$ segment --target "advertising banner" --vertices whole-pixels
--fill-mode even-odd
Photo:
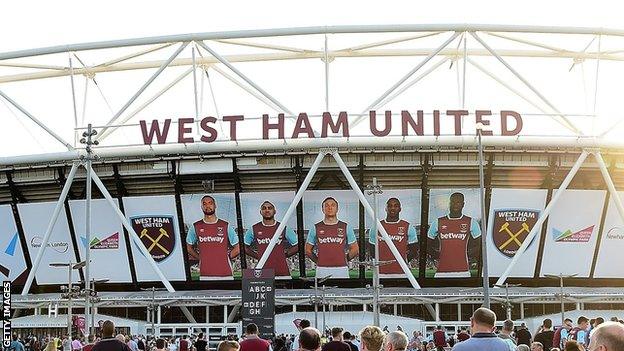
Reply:
[[[234,193],[221,193],[217,194],[191,194],[181,195],[182,209],[184,221],[185,235],[182,240],[187,247],[189,256],[184,259],[189,260],[192,280],[219,281],[225,280],[240,279],[241,271],[239,237],[237,232],[236,207]]]
[[[260,193],[240,193],[243,225],[244,229],[244,245],[247,255],[247,263],[249,268],[255,268],[258,260],[263,254],[292,201],[294,197],[295,192],[264,192]],[[296,211],[294,211],[281,235],[279,240],[264,267],[274,269],[276,278],[283,279],[294,277],[299,277],[298,242],[296,222]]]
[[[410,268],[413,275],[419,277],[419,251],[421,212],[421,189],[402,189],[400,190],[383,190],[382,194],[377,195],[378,200],[377,215],[398,250]],[[376,241],[380,244],[379,256],[382,263],[380,267],[380,278],[401,278],[406,276],[386,243],[379,234]],[[366,229],[366,256],[368,260],[374,257],[375,230],[371,230],[373,222],[371,216],[365,215]],[[374,197],[365,192],[369,203],[374,207]],[[367,266],[365,273],[367,278],[372,277],[372,268]]]
[[[303,198],[304,206],[304,213],[306,272],[308,277],[317,276],[321,278],[330,275],[334,278],[358,278],[360,269],[356,263],[359,252],[358,238],[359,234],[359,201],[356,194],[351,190],[311,190],[305,192]]]
[[[492,192],[487,232],[487,244],[489,275],[493,277],[498,277],[504,272],[519,248],[523,243],[544,209],[548,190],[544,189],[511,189],[493,188]],[[541,229],[539,227],[537,235],[532,241],[523,255],[510,273],[510,277],[534,277],[536,261],[538,252]]]
[[[621,255],[624,251],[624,222],[618,212],[613,198],[609,199],[607,212],[603,229],[594,275],[597,278],[624,278],[624,263]],[[624,201],[624,192],[620,191],[618,195],[621,201]]]
[[[140,238],[143,244],[169,281],[182,281],[186,280],[183,257],[182,246],[179,230],[174,195],[163,196],[127,197],[123,199],[125,213],[133,228]],[[138,281],[155,281],[160,280],[148,260],[139,249],[137,245],[133,240],[131,247],[135,269]]]
[[[50,263],[67,263],[71,262],[76,263],[76,259],[66,215],[64,208],[63,208],[51,233],[50,239],[45,250],[35,276],[37,284],[41,285],[52,284],[60,284],[67,283],[68,279],[68,269],[65,267],[50,267]],[[42,245],[44,235],[53,213],[56,203],[54,202],[47,202],[43,203],[30,203],[18,204],[18,209],[28,246],[30,257],[35,259]],[[73,269],[72,276],[72,281],[77,283],[80,279],[78,272]]]
[[[25,283],[27,267],[22,246],[20,241],[11,206],[9,205],[0,205],[0,275],[3,281],[10,281],[19,284]]]
[[[91,279],[109,279],[110,283],[132,282],[124,234],[121,222],[108,202],[104,199],[92,199],[91,204],[91,229],[90,258],[91,262],[90,271]],[[71,200],[69,204],[81,260],[85,259],[87,243],[86,235],[85,200]]]
[[[250,323],[255,323],[258,327],[260,337],[267,340],[272,340],[275,332],[275,306],[274,273],[273,269],[243,269],[242,291],[241,295],[242,299],[242,308],[241,312],[243,329]]]
[[[549,216],[547,232],[542,259],[541,276],[548,274],[555,275],[562,274],[566,275],[575,274],[579,277],[589,277],[605,198],[606,192],[601,190],[565,190]]]
[[[426,277],[447,278],[460,278],[473,277],[477,275],[481,236],[480,223],[481,218],[479,200],[479,189],[431,189],[430,193],[429,216],[429,223],[427,249]]]

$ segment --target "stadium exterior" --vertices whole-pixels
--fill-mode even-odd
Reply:
[[[110,196],[110,201],[121,205],[130,197],[173,196],[178,234],[185,238],[184,195],[233,193],[237,234],[243,238],[242,196],[247,193],[290,192],[298,201],[306,190],[325,190],[329,194],[339,190],[364,189],[375,180],[387,191],[418,191],[418,255],[414,275],[382,281],[379,300],[381,312],[433,321],[463,322],[482,301],[482,254],[474,257],[474,275],[469,278],[435,278],[430,275],[428,228],[434,216],[431,198],[437,189],[480,189],[479,140],[474,129],[480,112],[511,110],[522,116],[526,129],[510,136],[500,132],[503,123],[491,121],[493,134],[483,136],[485,212],[490,213],[493,194],[504,188],[520,193],[542,189],[545,197],[539,223],[519,246],[513,266],[534,241],[535,262],[529,274],[513,275],[512,266],[498,267],[489,284],[518,283],[517,288],[489,290],[494,311],[504,320],[506,303],[513,303],[512,317],[519,320],[560,311],[559,281],[547,278],[553,263],[546,259],[585,261],[586,272],[566,279],[565,310],[624,310],[623,275],[599,273],[602,265],[617,265],[618,257],[603,257],[612,214],[622,216],[613,228],[622,228],[624,209],[615,190],[624,188],[624,142],[618,137],[619,119],[606,122],[607,127],[594,131],[600,69],[622,75],[621,57],[617,47],[624,31],[606,29],[475,25],[345,26],[206,33],[91,43],[0,53],[0,94],[8,109],[37,124],[50,140],[50,152],[20,155],[18,150],[0,156],[0,204],[9,204],[27,269],[13,281],[13,307],[17,315],[43,315],[68,305],[57,291],[64,282],[38,284],[33,267],[42,268],[43,250],[33,251],[23,204],[57,203],[55,213],[67,221],[70,256],[76,262],[83,260],[70,201]],[[148,320],[150,308],[157,309],[157,323],[174,335],[176,326],[224,327],[223,333],[236,322],[240,303],[240,282],[205,282],[192,280],[188,261],[184,260],[184,280],[169,280],[159,271],[157,279],[142,280],[135,262],[145,250],[133,251],[138,235],[126,225],[123,232],[128,261],[119,268],[130,272],[130,280],[98,285],[99,298],[93,301],[94,313]],[[215,141],[201,142],[198,128],[192,142],[179,142],[185,133],[183,121],[172,122],[171,138],[148,143],[140,126],[158,118],[158,128],[164,126],[165,113],[158,108],[159,97],[192,73],[191,126],[202,121],[203,76],[213,70],[263,104],[255,110],[240,110],[248,119],[238,125],[239,138],[233,138],[233,123],[214,124]],[[332,118],[338,118],[342,102],[331,102],[330,69],[333,60],[412,58],[410,70],[358,114],[347,114],[351,135],[327,125],[335,134],[320,137],[321,113],[336,105]],[[597,62],[593,111],[573,113],[563,104],[558,107],[514,66],[515,61],[550,60],[581,65],[585,61]],[[325,100],[313,111],[302,107],[291,111],[264,87],[266,82],[254,80],[237,68],[246,63],[304,62],[322,59]],[[555,229],[548,226],[548,215],[566,189],[601,192],[598,203],[577,203],[576,207],[598,208],[591,243],[584,256],[562,257],[547,243]],[[149,70],[150,75],[106,123],[92,120],[98,144],[82,145],[77,141],[86,130],[87,86],[102,76]],[[409,124],[401,110],[416,118],[416,107],[391,105],[392,101],[446,62],[456,65],[458,101],[422,105],[424,120]],[[42,120],[29,111],[29,94],[14,88],[21,101],[10,93],[16,83],[34,87],[63,78],[71,80],[71,129],[54,128],[53,120]],[[365,267],[355,265],[356,276],[331,282],[339,288],[324,292],[324,303],[332,312],[371,310],[375,299]],[[466,108],[466,66],[483,73],[521,102]],[[277,282],[276,312],[311,311],[315,292],[306,281],[297,278]],[[304,253],[304,202],[293,201],[289,208],[295,222],[299,248],[295,267],[303,277],[309,269]],[[379,121],[386,109],[395,112],[384,115],[404,127],[380,138],[364,128],[375,110]],[[372,210],[361,201],[357,208],[359,262],[368,261],[366,219]],[[455,110],[466,111],[458,129],[430,130],[437,110]],[[327,36],[377,35],[388,36],[340,50],[328,50]],[[324,50],[300,49],[280,44],[280,38],[324,37]],[[300,126],[301,113],[309,111],[312,137],[299,137],[287,122]],[[551,44],[555,40],[597,43],[599,49],[571,50]],[[478,62],[483,57],[501,65],[512,78],[501,78]],[[163,71],[175,68],[185,68],[184,74],[165,85],[157,79]],[[516,48],[489,46],[482,35],[521,45]],[[261,51],[221,53],[216,43]],[[392,47],[440,36],[447,39],[429,47],[430,43]],[[84,64],[78,56],[104,57],[99,65]],[[285,115],[286,136],[274,137],[279,131],[279,112]],[[78,96],[75,79],[84,75],[84,96]],[[164,85],[147,100],[145,95],[155,81]],[[125,131],[133,135],[123,140],[106,137]],[[164,284],[168,292],[140,291]],[[49,226],[40,246],[46,247],[53,225]],[[98,278],[81,269],[80,280]],[[202,75],[202,93],[199,98],[196,74]],[[69,55],[69,66],[47,63],[59,61]],[[92,190],[84,184],[92,177],[97,186]],[[77,106],[84,97],[81,123]],[[73,301],[79,314],[84,301]],[[276,112],[262,121],[267,108]],[[239,263],[244,269],[250,262],[243,257]],[[48,101],[50,112],[59,107]],[[47,224],[53,212],[42,216]],[[151,59],[158,52],[166,58]],[[83,65],[75,68],[72,57]],[[526,91],[513,86],[512,79]],[[261,139],[259,129],[268,131]],[[608,40],[616,42],[606,50]],[[94,261],[93,266],[110,263]],[[468,37],[475,46],[467,47]],[[217,105],[211,85],[212,101]],[[175,49],[170,55],[161,51]]]

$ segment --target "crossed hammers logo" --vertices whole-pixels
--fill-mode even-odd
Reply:
[[[148,252],[150,252],[151,254],[152,249],[156,246],[160,248],[165,254],[169,254],[170,252],[159,243],[162,237],[164,236],[169,237],[169,235],[165,229],[161,228],[158,230],[160,231],[160,235],[155,239],[151,237],[148,233],[147,229],[144,229],[141,231],[140,238],[147,237],[152,243],[148,248]]]
[[[500,232],[506,232],[510,237],[509,239],[502,244],[498,249],[502,250],[506,247],[513,242],[515,242],[519,247],[523,244],[518,240],[518,236],[524,232],[530,232],[530,229],[527,223],[522,223],[521,228],[518,232],[514,233],[509,229],[510,224],[508,223],[510,222],[505,222],[501,227],[499,231]]]

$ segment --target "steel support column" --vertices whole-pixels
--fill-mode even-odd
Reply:
[[[69,175],[60,195],[45,233],[41,245],[39,252],[38,252],[32,268],[29,273],[25,284],[22,291],[21,295],[27,295],[33,281],[36,272],[41,262],[45,250],[51,237],[52,231],[57,221],[59,215],[64,205],[65,200],[70,189],[77,170],[79,166],[79,162],[74,162],[70,171]]]

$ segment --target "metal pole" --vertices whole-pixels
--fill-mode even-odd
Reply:
[[[85,322],[89,323],[87,330],[87,336],[89,335],[93,335],[94,333],[92,330],[93,326],[94,328],[95,310],[97,308],[93,307],[94,310],[92,314],[91,312],[91,320],[85,319]],[[95,279],[92,279],[91,284],[91,291],[95,292]]]
[[[87,131],[83,134],[83,138],[81,139],[81,143],[86,143],[86,147],[87,155],[85,164],[86,170],[86,192],[85,215],[85,232],[86,240],[85,263],[86,261],[85,270],[85,290],[88,290],[87,287],[90,281],[90,253],[91,231],[91,208],[92,186],[91,176],[92,170],[92,150],[91,145],[93,144],[92,137],[97,134],[92,128],[92,124],[88,124]],[[90,302],[91,297],[89,291],[85,291],[85,322],[89,324]],[[86,331],[87,337],[90,332],[90,326]]]
[[[565,323],[565,317],[564,312],[565,314],[564,300],[563,289],[564,287],[563,276],[564,275],[560,274],[560,295],[561,313],[561,317],[562,327]]]
[[[508,292],[509,284],[505,282],[506,303],[507,319],[511,320],[511,306],[509,298],[509,290]]]
[[[154,321],[155,313],[155,287],[152,287],[152,301],[151,310],[152,334],[152,340],[155,340],[155,325]]]
[[[624,221],[624,207],[613,182],[609,174],[607,167],[601,154],[599,151],[593,153],[595,158],[598,163],[604,180],[607,185],[610,194],[612,199],[615,204],[622,221]]]
[[[462,100],[461,98],[462,108],[466,107],[465,106],[465,102],[466,84],[466,70],[467,64],[466,66],[467,56],[467,38],[464,32],[463,45],[463,67],[462,88]],[[459,68],[459,63],[457,65]]]
[[[196,64],[195,47],[192,47],[192,67],[193,73],[194,93],[195,113],[195,119],[198,120],[199,118],[199,110],[198,97],[197,93],[198,93],[197,89],[196,72]]]
[[[79,165],[78,163],[73,163],[72,167],[66,181],[47,228],[43,238],[39,252],[38,252],[32,268],[30,271],[23,289],[21,295],[26,295],[31,287],[36,272],[41,262],[42,257],[50,238],[53,229],[55,225],[61,210],[63,208],[65,199],[69,191]]]
[[[479,162],[480,193],[481,221],[480,220],[481,227],[481,243],[482,261],[483,283],[484,307],[490,308],[489,283],[488,261],[487,252],[487,242],[486,238],[487,234],[486,230],[485,195],[484,172],[483,162],[482,129],[483,125],[479,123],[477,126],[479,160]]]
[[[72,273],[73,265],[71,261],[68,264],[68,310],[67,314],[68,316],[67,321],[68,325],[67,326],[68,329],[67,332],[70,339],[72,335],[72,297],[73,293],[72,280]]]
[[[584,150],[583,151],[570,171],[565,178],[549,203],[529,233],[509,264],[506,269],[496,283],[498,285],[502,285],[510,274],[519,259],[528,247],[537,234],[542,225],[558,201],[563,192],[568,186],[588,155],[588,151]]]
[[[371,191],[373,196],[374,204],[373,210],[374,216],[373,226],[375,241],[374,249],[375,249],[374,256],[375,254],[373,265],[373,306],[374,326],[380,326],[379,303],[379,291],[380,287],[379,274],[379,264],[380,260],[379,255],[379,245],[380,243],[378,239],[377,226],[378,216],[377,212],[378,206],[378,195],[381,191],[380,186],[378,186],[376,177],[374,177]]]
[[[74,128],[78,128],[78,122],[77,111],[76,98],[75,89],[74,76],[73,65],[71,56],[71,54],[69,58],[70,78],[71,86],[72,98],[72,102],[74,117]],[[77,134],[74,130],[74,145],[75,147],[76,138],[76,134]]]
[[[325,285],[322,286],[321,294],[322,312],[323,322],[323,326],[322,335],[325,335],[326,327],[325,307]]]
[[[314,304],[314,308],[315,324],[315,328],[318,329],[318,278],[316,275],[314,278],[314,289],[315,293]]]
[[[324,53],[325,75],[325,111],[329,113],[329,69],[328,48],[328,43],[327,34],[325,34],[324,39]]]

